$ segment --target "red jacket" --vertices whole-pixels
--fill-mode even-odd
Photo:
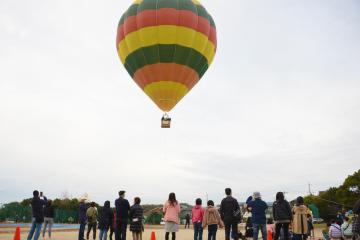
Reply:
[[[205,213],[204,207],[203,209],[201,205],[197,205],[193,207],[192,212],[192,222],[194,223],[198,222],[202,222],[203,221],[204,211]]]

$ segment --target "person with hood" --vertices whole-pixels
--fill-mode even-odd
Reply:
[[[218,227],[223,228],[224,226],[223,221],[222,223],[221,217],[218,211],[214,206],[214,202],[211,200],[210,199],[207,203],[207,207],[204,214],[202,224],[203,229],[205,229],[208,225],[208,240],[216,240],[216,235]]]
[[[180,205],[176,199],[176,197],[175,193],[170,193],[168,199],[165,203],[163,207],[165,226],[165,240],[169,240],[169,235],[171,232],[172,236],[172,240],[176,240],[176,232],[178,231],[179,227],[179,223]]]
[[[80,201],[79,208],[79,221],[80,225],[78,237],[78,240],[84,240],[84,235],[85,229],[87,222],[86,212],[88,207],[86,203],[86,200],[88,200],[84,197],[82,197],[78,200]]]
[[[126,236],[128,221],[129,213],[130,209],[130,205],[127,199],[125,199],[125,195],[126,191],[122,190],[120,191],[119,192],[119,198],[115,201],[116,213],[116,227],[115,236],[116,240],[126,240]]]
[[[304,199],[301,196],[297,198],[296,203],[292,210],[293,215],[293,219],[292,230],[294,235],[294,239],[297,240],[306,240],[308,231],[307,216],[308,209],[304,203]]]
[[[248,207],[251,207],[252,211],[252,221],[254,234],[253,238],[254,240],[258,240],[259,231],[261,231],[263,239],[267,239],[266,218],[266,211],[268,207],[266,203],[261,199],[261,195],[258,191],[253,193],[253,199],[255,200],[248,202]]]
[[[40,192],[36,190],[34,191],[33,192],[33,197],[31,201],[32,215],[32,224],[28,235],[27,240],[31,240],[34,236],[34,240],[38,240],[40,236],[41,232],[42,225],[44,221],[44,217],[43,208],[46,204],[47,200],[43,195],[43,199],[40,199],[39,193]]]
[[[99,240],[106,240],[107,238],[107,234],[111,224],[112,224],[113,218],[113,212],[110,207],[110,201],[105,201],[104,205],[100,212],[99,221],[99,225],[98,227],[100,231],[99,236]]]
[[[280,236],[281,230],[282,228],[284,236],[284,239],[287,240],[289,239],[289,226],[292,220],[292,213],[291,208],[289,203],[285,198],[283,192],[278,192],[276,195],[276,200],[273,204],[273,215],[275,223],[275,235],[274,240],[278,240]]]
[[[199,198],[196,199],[196,204],[192,209],[192,220],[194,228],[194,240],[202,240],[203,230],[202,223],[205,210],[203,209],[202,204],[202,200]]]
[[[226,188],[225,191],[226,197],[222,200],[220,208],[220,212],[221,218],[224,223],[225,227],[225,240],[230,240],[230,230],[234,235],[234,240],[238,240],[238,224],[241,218],[241,214],[240,209],[238,202],[235,198],[232,197],[232,192],[230,188]]]
[[[48,200],[45,206],[44,211],[44,223],[43,234],[43,238],[45,238],[46,228],[47,230],[47,225],[49,225],[48,234],[49,238],[51,238],[51,232],[54,221],[55,213],[54,209],[52,205],[52,201],[50,200]]]
[[[130,211],[130,222],[131,220],[130,227],[130,232],[131,230],[133,236],[133,240],[142,240],[142,232],[144,231],[143,222],[144,217],[143,213],[144,211],[140,204],[141,203],[141,199],[139,197],[135,197],[134,200],[134,205],[131,206]]]
[[[96,239],[97,221],[98,213],[95,202],[92,202],[86,212],[87,221],[88,225],[87,234],[87,239],[89,239],[89,236],[92,229],[93,231],[93,238],[94,240]]]

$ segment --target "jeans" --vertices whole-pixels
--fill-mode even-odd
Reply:
[[[234,240],[238,240],[238,224],[237,222],[234,222],[230,223],[225,223],[225,240],[230,240],[230,229],[231,231],[234,235]]]
[[[255,224],[254,222],[253,227],[254,231],[254,235],[253,239],[255,240],[259,240],[258,239],[259,230],[261,230],[263,240],[267,240],[267,233],[266,224]]]
[[[307,234],[294,234],[294,240],[306,240],[307,238]]]
[[[208,225],[208,240],[216,240],[216,235],[218,226],[215,224],[211,225]]]
[[[190,228],[190,220],[186,220],[185,226],[185,230],[187,228]]]
[[[52,226],[54,222],[54,219],[53,218],[49,218],[45,217],[44,222],[43,233],[43,237],[45,237],[46,229],[47,229],[47,225],[49,225],[48,234],[49,238],[51,238],[51,234]]]
[[[97,224],[96,222],[94,223],[88,223],[87,235],[87,239],[89,239],[90,233],[92,229],[93,231],[93,239],[95,240],[96,238]]]
[[[118,240],[126,240],[126,233],[127,229],[128,221],[127,219],[118,219],[120,220],[116,220],[116,224],[115,239]]]
[[[80,222],[80,226],[79,231],[78,240],[84,240],[84,234],[86,225],[86,221],[82,221],[84,222]]]
[[[107,235],[108,229],[100,229],[99,238],[99,240],[106,240],[107,239]]]
[[[203,231],[202,224],[201,222],[195,222],[197,223],[193,223],[194,227],[194,240],[202,240]]]
[[[34,236],[34,240],[38,240],[40,236],[41,233],[42,223],[37,223],[34,217],[32,220],[32,225],[29,232],[27,239],[28,240],[32,240],[33,236]],[[34,234],[34,232],[35,233],[35,237]]]
[[[283,229],[284,237],[285,240],[289,240],[289,223],[276,223],[275,228],[275,235],[274,240],[278,240],[279,237],[281,232],[281,229]]]

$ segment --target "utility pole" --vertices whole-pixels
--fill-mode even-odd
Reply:
[[[311,185],[312,184],[308,183],[308,190],[311,197],[313,195],[311,191]]]

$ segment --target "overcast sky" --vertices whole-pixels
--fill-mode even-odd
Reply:
[[[360,168],[360,0],[205,0],[201,1],[216,21],[218,34],[218,50],[212,66],[199,83],[176,107],[171,113],[173,120],[171,129],[161,129],[159,125],[162,113],[131,79],[121,64],[116,52],[115,41],[118,21],[131,2],[126,0],[76,0],[29,1],[0,0],[0,203],[31,197],[33,189],[40,189],[50,198],[60,197],[64,191],[74,198],[87,192],[94,201],[115,200],[118,190],[125,189],[129,199],[139,195],[145,203],[164,203],[170,191],[174,191],[180,201],[192,203],[196,197],[208,198],[220,202],[225,187],[231,187],[239,201],[243,201],[255,190],[262,192],[264,199],[272,202],[277,191],[286,191],[289,199],[307,193],[310,182],[314,192],[340,185],[345,177]]]

